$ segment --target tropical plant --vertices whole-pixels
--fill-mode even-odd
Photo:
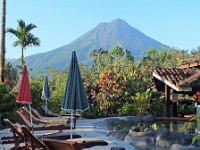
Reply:
[[[53,68],[49,68],[48,70],[49,74],[49,84],[51,96],[49,101],[48,104],[49,109],[53,111],[54,112],[60,113],[58,112],[62,111],[60,110],[65,88],[66,87],[66,83],[68,75],[68,71],[67,69],[60,73]]]
[[[134,107],[134,111],[135,109],[138,114],[139,115],[141,116],[145,114],[150,108],[150,100],[152,95],[150,90],[148,89],[147,91],[143,92],[137,92],[135,96]]]
[[[148,66],[143,66],[134,62],[134,57],[132,56],[130,51],[126,50],[119,46],[115,46],[109,52],[105,50],[99,49],[101,50],[93,50],[90,54],[92,61],[92,65],[91,69],[90,78],[92,77],[96,78],[95,82],[98,82],[100,92],[99,92],[97,96],[97,100],[100,104],[100,108],[106,112],[105,114],[116,115],[120,113],[120,115],[124,115],[130,112],[132,114],[133,114],[131,110],[134,104],[133,102],[134,98],[136,92],[143,91],[150,87],[151,83],[151,79],[148,73]]]
[[[6,54],[5,45],[5,27],[6,19],[5,21],[6,17],[6,0],[2,0],[2,17],[1,32],[1,41],[0,56],[0,81],[3,82],[4,82],[4,75],[5,59],[5,52]]]
[[[200,128],[200,114],[196,114],[191,120],[192,122],[192,120],[196,120],[198,128],[199,126]],[[200,99],[200,91],[197,91],[193,96],[194,99],[197,103]],[[194,144],[199,138],[200,140],[200,134],[199,134],[195,136],[194,136],[192,140],[192,144]]]
[[[123,104],[120,111],[119,110],[119,115],[122,116],[134,115],[134,110],[133,112],[134,104],[132,101],[133,100],[129,101],[128,101]]]
[[[98,107],[98,103],[96,99],[97,94],[98,96],[99,90],[98,84],[94,83],[93,84],[88,82],[86,82],[84,83],[85,89],[85,93],[86,91],[87,98],[89,102],[90,112],[93,112],[95,116],[96,114],[98,117],[98,109],[97,105]]]
[[[0,83],[0,97],[1,101],[0,110],[1,117],[7,117],[12,120],[16,120],[13,118],[16,118],[15,115],[10,115],[8,114],[12,114],[16,111],[17,107],[16,100],[15,102],[16,97],[16,93],[11,91],[11,90],[7,84],[8,83]]]
[[[122,98],[121,97],[121,93],[126,87],[125,88],[124,78],[122,74],[123,73],[118,73],[113,70],[109,70],[105,69],[107,70],[105,71],[101,74],[101,78],[98,84],[100,91],[97,97],[98,100],[103,108],[104,110],[106,107],[106,116],[110,115],[109,114],[109,113],[117,115],[117,110],[122,106],[123,102]]]
[[[135,125],[133,125],[131,129],[134,131],[139,132],[143,132],[151,130],[150,129],[146,124],[142,123],[138,123]]]
[[[100,73],[101,73],[108,64],[111,64],[111,59],[108,54],[109,54],[107,50],[104,50],[100,48],[99,50],[92,50],[90,53],[90,58],[92,62],[91,67],[92,68],[90,68],[93,73],[95,78],[98,80],[100,78],[98,78]]]
[[[198,47],[196,49],[192,49],[190,52],[191,56],[197,57],[195,56],[200,56],[200,46],[196,46]]]
[[[155,68],[161,68],[170,67],[177,68],[180,63],[187,57],[187,55],[186,51],[178,49],[171,49],[165,48],[159,51],[156,49],[148,49],[146,52],[146,56],[142,59],[142,63],[144,63],[144,66],[148,66],[150,71],[151,71]],[[174,57],[175,56],[177,57]]]
[[[16,87],[19,80],[18,72],[16,67],[12,67],[14,66],[9,62],[7,64],[6,62],[5,69],[5,76],[4,74],[5,81],[3,82],[7,83],[7,84],[12,91],[16,91],[15,90],[14,88]]]
[[[21,67],[25,64],[24,57],[24,49],[25,51],[27,47],[32,46],[40,46],[40,42],[39,38],[34,36],[31,32],[33,29],[37,27],[37,26],[31,23],[27,25],[26,24],[23,20],[19,19],[21,20],[17,20],[18,24],[18,26],[16,30],[12,28],[8,28],[7,31],[9,33],[15,36],[17,39],[18,40],[14,41],[13,46],[16,47],[18,46],[21,47]]]
[[[165,114],[165,98],[163,92],[152,92],[152,97],[150,103],[150,112],[156,116],[159,117],[163,117]]]
[[[196,120],[199,128],[200,126],[200,114],[198,114],[194,116],[190,121]],[[192,142],[193,145],[199,138],[200,140],[200,134],[197,134],[197,135],[193,137]]]
[[[45,76],[39,76],[41,77],[34,78],[32,77],[30,81],[31,89],[32,104],[33,108],[38,109],[40,109],[40,106],[44,104],[44,102],[41,98],[43,86],[44,82]]]
[[[195,107],[194,103],[189,105],[190,104],[187,104],[183,103],[185,104],[178,103],[177,107],[178,109],[178,113],[179,113],[183,116],[189,114],[194,114],[195,113],[194,110],[195,112]]]

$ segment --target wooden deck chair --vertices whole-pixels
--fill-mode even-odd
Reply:
[[[20,143],[24,142],[24,137],[21,130],[14,125],[9,119],[5,119],[3,120],[6,126],[10,128],[13,135],[13,136],[6,137],[2,137],[1,140],[1,144],[9,144],[14,143],[14,147],[18,148],[20,144]]]
[[[40,118],[38,119],[51,120],[55,120],[53,119],[58,120],[62,119],[66,120],[66,119],[70,120],[71,119],[70,116],[62,116],[50,117],[46,117],[40,114],[37,110],[32,108],[32,114],[36,116],[34,117]]]
[[[55,113],[46,108],[45,105],[42,105],[41,108],[47,116],[48,117],[59,117],[62,116],[57,113]]]
[[[41,108],[44,112],[45,113],[47,114],[47,117],[60,117],[58,118],[62,117],[60,118],[65,117],[63,118],[67,117],[71,117],[71,113],[67,114],[61,114],[63,115],[56,113],[55,113],[48,109],[43,105],[42,104]],[[74,117],[79,118],[80,118],[80,115],[76,114],[77,115],[73,114]]]
[[[42,139],[40,140],[31,133],[27,127],[22,127],[22,131],[25,137],[25,142],[27,143],[31,143],[31,145],[30,144],[26,144],[26,146],[31,146],[32,149],[34,150],[36,146],[37,148],[39,145],[41,149],[42,148],[45,150],[82,150],[84,148],[89,148],[95,146],[100,146],[98,145],[104,146],[102,145],[107,145],[109,144],[105,141],[101,140],[87,141],[83,140],[82,142],[71,141],[67,141],[52,139]]]
[[[19,123],[24,125],[28,127],[30,129],[34,128],[32,129],[37,130],[60,130],[58,131],[66,130],[70,129],[70,125],[68,124],[46,124],[42,123],[36,124],[34,122],[32,126],[31,123],[28,119],[27,121],[27,119],[21,112],[17,111],[16,112]]]
[[[70,123],[70,119],[68,118],[51,118],[50,120],[50,116],[47,120],[47,118],[40,118],[42,117],[38,118],[37,114],[36,116],[34,112],[32,115],[32,119],[33,123],[40,124],[38,123],[49,124],[68,124]],[[21,107],[20,110],[20,111],[26,118],[27,119],[30,121],[30,114],[29,110],[25,107]]]
[[[22,126],[22,131],[24,135],[25,142],[25,146],[21,149],[29,149],[33,150],[37,149],[50,150],[45,144],[30,132],[28,128],[24,126],[23,128]]]
[[[14,143],[14,147],[17,148],[19,147],[20,143],[24,142],[24,136],[21,129],[21,126],[17,124],[13,124],[9,119],[4,119],[4,122],[6,126],[10,128],[13,134],[13,136],[7,137],[2,137],[1,140],[1,144],[9,144]],[[35,136],[39,139],[44,139],[42,138],[49,139],[54,139],[65,140],[70,139],[70,132],[55,132],[57,133],[52,133],[39,135]],[[82,137],[78,134],[74,132],[73,133],[72,137],[75,138],[80,138]]]

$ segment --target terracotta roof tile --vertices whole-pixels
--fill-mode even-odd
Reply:
[[[200,56],[198,56],[194,58],[188,58],[188,60],[183,61],[179,66],[179,68],[184,69],[184,68],[195,67],[200,67]]]
[[[156,70],[155,68],[153,72],[162,78],[166,80],[172,84],[178,87],[193,87],[195,86],[200,87],[200,70],[196,69],[197,70],[189,68],[187,69],[183,69],[167,68],[157,68]]]
[[[200,62],[200,56],[195,57],[189,58],[181,63],[181,65],[189,63],[198,62]]]

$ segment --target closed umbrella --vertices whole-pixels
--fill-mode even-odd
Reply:
[[[45,99],[45,110],[46,108],[45,112],[46,110],[46,116],[47,114],[48,108],[47,101],[49,100],[50,96],[50,94],[48,82],[48,77],[46,76],[43,88],[42,93],[41,99],[42,98],[44,101]]]
[[[18,94],[16,100],[16,102],[24,104],[28,104],[29,106],[30,116],[31,124],[32,126],[32,120],[31,105],[32,104],[31,93],[29,79],[27,68],[27,67],[25,64],[24,67],[21,80],[19,89]]]
[[[78,64],[78,62],[75,51],[73,51],[70,65],[70,68],[67,81],[63,99],[62,102],[61,109],[63,109],[71,111],[71,140],[72,138],[72,133],[73,115],[72,117],[73,112],[80,111],[82,111],[81,112],[85,110],[89,107],[87,97],[86,99],[86,95],[83,83],[80,72]]]

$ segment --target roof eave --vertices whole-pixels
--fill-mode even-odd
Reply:
[[[153,77],[154,77],[161,81],[173,89],[180,92],[183,91],[192,91],[192,88],[190,87],[179,87],[175,85],[174,85],[167,80],[163,78],[157,74],[153,72]]]

